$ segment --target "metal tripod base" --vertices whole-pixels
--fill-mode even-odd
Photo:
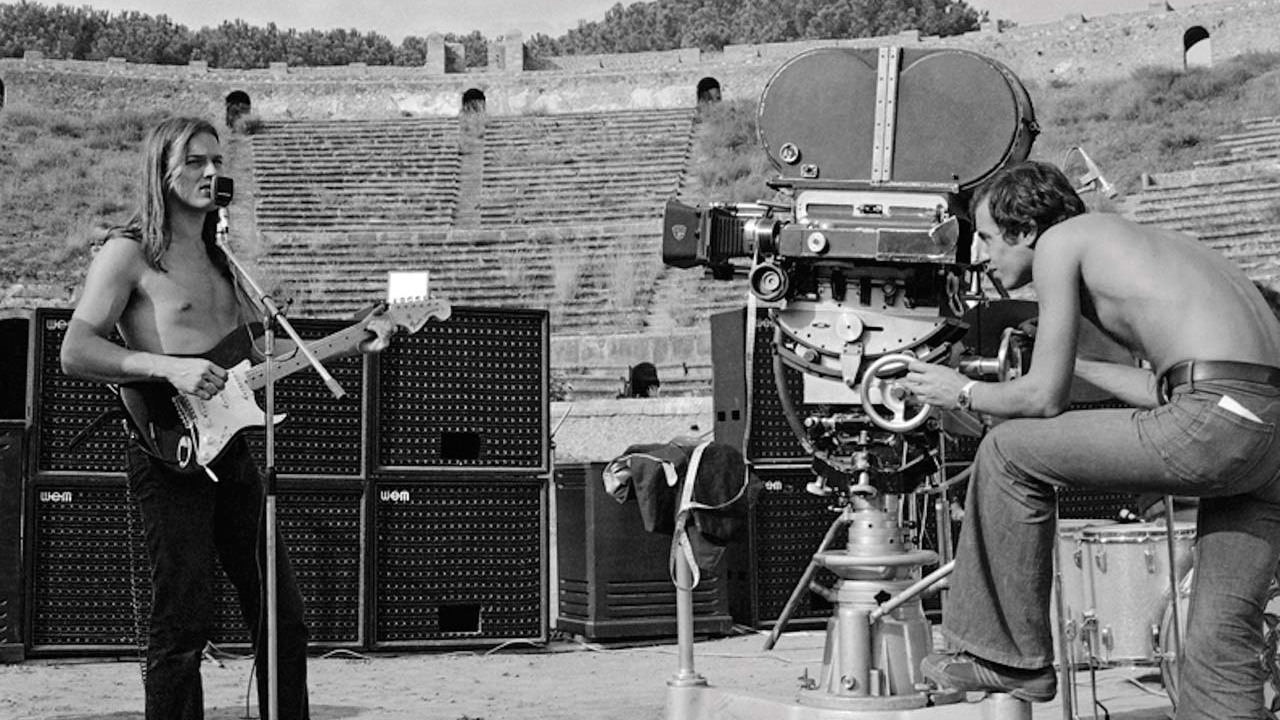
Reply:
[[[774,697],[742,691],[728,690],[708,685],[668,683],[665,720],[1032,720],[1031,704],[1004,694],[992,694],[977,702],[953,702],[913,708],[869,708],[856,702],[873,698],[850,698],[846,707],[818,707],[800,702],[798,698]],[[940,702],[945,698],[937,697],[931,699]],[[953,696],[946,700],[960,699]]]

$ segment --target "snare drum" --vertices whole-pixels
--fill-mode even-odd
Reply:
[[[1108,664],[1132,664],[1155,663],[1158,659],[1160,627],[1170,596],[1170,565],[1167,525],[1161,521],[1152,523],[1124,524],[1085,528],[1080,531],[1083,570],[1086,575],[1086,607],[1084,612],[1082,639],[1088,652],[1096,659]],[[1179,579],[1190,569],[1196,529],[1194,522],[1174,522],[1174,571]]]
[[[1051,627],[1055,659],[1060,661],[1060,639],[1065,633],[1068,643],[1069,661],[1074,665],[1087,657],[1081,651],[1081,633],[1085,610],[1092,608],[1091,593],[1087,587],[1088,576],[1081,532],[1088,528],[1115,525],[1115,520],[1099,519],[1059,519],[1057,525],[1057,543],[1055,563],[1057,569],[1058,591],[1051,595]],[[1057,603],[1061,595],[1061,606]]]

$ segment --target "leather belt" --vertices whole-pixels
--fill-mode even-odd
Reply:
[[[1173,388],[1201,381],[1224,380],[1236,380],[1253,382],[1280,388],[1280,368],[1255,363],[1219,360],[1192,360],[1177,363],[1169,367],[1157,380],[1156,390],[1161,405],[1168,401],[1168,394]]]

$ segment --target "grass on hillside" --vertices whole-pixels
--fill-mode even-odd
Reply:
[[[1140,68],[1125,80],[1028,86],[1042,130],[1031,157],[1061,164],[1070,147],[1082,146],[1108,177],[1123,193],[1140,190],[1142,174],[1190,169],[1195,161],[1223,154],[1214,146],[1219,137],[1237,131],[1243,120],[1280,115],[1280,53],[1248,53],[1211,68],[1194,68],[1185,72],[1159,68]]]
[[[141,143],[147,129],[160,116],[130,113],[81,119],[57,112],[6,109],[0,112],[0,195],[4,200],[4,212],[0,224],[0,287],[17,282],[53,282],[66,280],[70,270],[85,265],[90,239],[97,234],[99,226],[123,221],[133,209]]]

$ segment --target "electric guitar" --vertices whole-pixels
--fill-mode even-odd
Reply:
[[[198,356],[211,361],[228,370],[225,388],[208,400],[177,390],[166,382],[143,382],[122,384],[116,390],[136,437],[148,453],[182,472],[205,472],[242,430],[266,425],[265,413],[258,404],[254,392],[266,385],[266,365],[252,365],[251,358],[259,355],[254,346],[254,332],[250,326],[241,326],[229,334],[210,350]],[[354,352],[374,333],[366,328],[376,319],[391,322],[395,329],[415,333],[430,319],[445,320],[451,315],[448,301],[432,299],[390,303],[382,312],[372,312],[352,325],[318,340],[307,343],[307,347],[320,360]],[[304,353],[294,351],[291,356],[272,362],[272,377],[278,379],[311,366]],[[285,416],[277,415],[274,423],[279,423]]]

